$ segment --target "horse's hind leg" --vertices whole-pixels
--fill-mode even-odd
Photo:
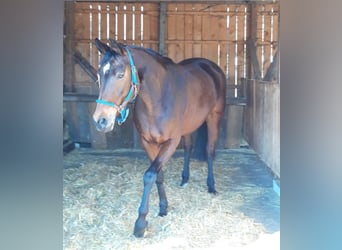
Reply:
[[[187,135],[186,135],[182,138],[184,138],[184,164],[182,174],[182,179],[181,186],[185,185],[188,182],[189,178],[189,170],[190,158],[192,150],[192,138],[191,134]]]
[[[208,131],[207,153],[208,173],[207,181],[208,191],[210,193],[216,194],[217,192],[215,188],[215,183],[213,171],[213,163],[215,156],[215,152],[217,141],[218,141],[220,124],[221,117],[221,113],[214,112],[210,114],[209,115],[207,119]]]

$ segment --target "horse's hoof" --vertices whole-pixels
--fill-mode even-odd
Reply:
[[[208,192],[212,194],[217,195],[218,194],[216,190],[211,188],[208,188]]]
[[[180,186],[184,187],[188,184],[188,180],[182,180],[181,184],[180,185]]]
[[[158,216],[163,217],[167,215],[167,210],[161,210],[158,215]]]
[[[142,222],[140,222],[136,221],[134,229],[134,236],[138,238],[142,238],[143,237],[148,223],[146,222],[148,221]]]

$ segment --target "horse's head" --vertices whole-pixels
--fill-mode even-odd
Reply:
[[[97,131],[108,132],[113,130],[116,120],[120,125],[127,117],[128,113],[127,104],[136,94],[136,84],[132,83],[132,68],[134,67],[129,50],[124,49],[122,45],[112,42],[112,48],[106,45],[96,38],[95,41],[96,46],[102,55],[102,59],[99,65],[98,73],[99,93],[98,99],[96,100],[97,104],[93,117]]]

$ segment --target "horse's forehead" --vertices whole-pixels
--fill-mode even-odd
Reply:
[[[102,69],[104,75],[108,70],[109,70],[111,65],[109,61],[105,63]]]

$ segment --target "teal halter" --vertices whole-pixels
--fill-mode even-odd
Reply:
[[[129,47],[125,47],[128,56],[131,69],[131,78],[132,82],[131,87],[126,97],[121,105],[118,105],[112,102],[110,102],[103,100],[97,99],[96,102],[97,103],[105,105],[116,108],[120,114],[120,119],[119,117],[115,118],[119,125],[120,125],[125,122],[128,116],[129,112],[129,108],[127,108],[127,105],[130,100],[133,93],[134,91],[134,96],[132,100],[132,102],[134,101],[137,95],[138,91],[138,84],[136,67],[135,67],[132,56],[128,48]]]

